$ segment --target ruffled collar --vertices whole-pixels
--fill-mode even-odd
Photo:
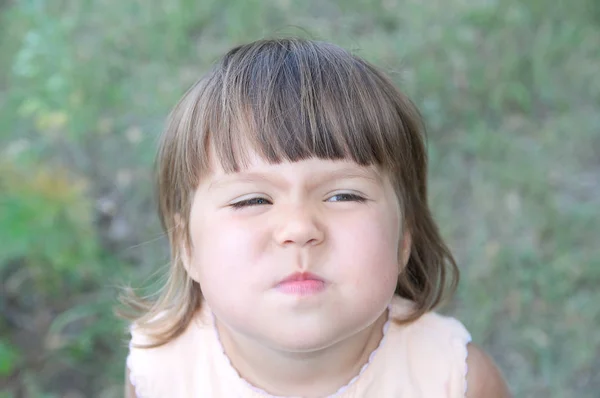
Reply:
[[[211,310],[212,322],[212,326],[218,347],[220,353],[223,361],[226,365],[230,374],[236,379],[248,390],[252,392],[254,396],[265,398],[289,398],[291,397],[275,396],[270,394],[264,390],[253,385],[242,377],[233,366],[222,345],[215,321],[215,317]],[[384,344],[391,321],[392,317],[392,305],[389,303],[387,310],[387,319],[382,329],[383,336],[378,345],[370,354],[366,363],[362,366],[360,370],[348,383],[341,387],[334,393],[325,398],[338,398],[352,387],[361,377],[369,367]]]

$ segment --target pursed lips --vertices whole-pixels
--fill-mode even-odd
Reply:
[[[277,290],[285,294],[300,296],[307,296],[316,294],[324,290],[326,286],[326,281],[317,275],[307,272],[296,272],[281,280],[275,287]]]

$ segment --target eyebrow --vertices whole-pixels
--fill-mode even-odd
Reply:
[[[285,179],[275,175],[275,173],[245,172],[239,172],[211,182],[206,190],[210,191],[228,185],[238,183],[249,183],[264,182],[281,187],[288,185]],[[365,179],[374,182],[380,182],[382,177],[380,173],[374,169],[372,173],[361,170],[357,170],[353,168],[344,168],[326,172],[318,172],[319,177],[309,178],[308,186],[316,186],[336,180],[347,179]]]

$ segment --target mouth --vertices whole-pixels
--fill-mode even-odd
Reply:
[[[277,290],[285,294],[300,296],[307,296],[316,294],[324,290],[326,286],[326,282],[318,276],[310,273],[305,273],[295,272],[279,282],[276,286]]]

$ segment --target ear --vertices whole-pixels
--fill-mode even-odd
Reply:
[[[182,242],[181,243],[179,249],[179,256],[182,263],[189,277],[195,281],[198,282],[197,268],[193,266],[193,257],[190,252],[190,248],[186,247],[188,246]]]
[[[175,229],[174,233],[176,237],[174,240],[175,244],[178,245],[178,256],[188,275],[192,279],[196,281],[198,280],[197,271],[196,267],[193,266],[193,257],[191,251],[192,251],[187,243],[185,229],[186,227],[180,214],[175,214],[174,218],[175,222]]]
[[[410,230],[406,227],[405,227],[400,243],[399,247],[400,251],[399,256],[399,272],[402,272],[406,266],[410,258],[412,246],[412,235]]]

